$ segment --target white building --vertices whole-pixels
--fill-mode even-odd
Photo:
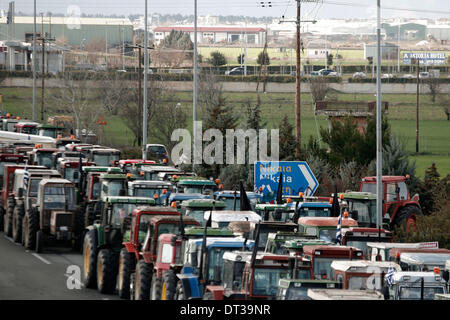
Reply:
[[[247,40],[247,44],[263,44],[265,39],[265,29],[260,27],[250,27],[228,26],[199,26],[197,29],[197,39],[199,44],[226,43],[232,43]],[[194,26],[169,26],[167,27],[156,27],[154,30],[154,35],[155,43],[159,44],[165,37],[169,35],[172,30],[185,32],[189,33],[192,41],[194,41]]]

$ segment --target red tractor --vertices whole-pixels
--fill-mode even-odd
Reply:
[[[422,216],[423,214],[419,202],[419,195],[417,194],[411,197],[407,184],[409,179],[409,175],[405,176],[382,176],[383,194],[383,220],[389,220],[391,227],[406,224],[407,230],[416,229],[416,222],[417,216]],[[363,178],[360,187],[360,191],[376,194],[376,177],[372,176]]]

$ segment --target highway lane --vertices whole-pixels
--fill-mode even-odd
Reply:
[[[43,253],[37,254],[31,250],[29,251],[19,244],[13,243],[12,239],[5,236],[3,232],[0,232],[0,300],[22,299],[33,300],[37,299],[42,300],[118,300],[118,295],[105,295],[101,294],[96,290],[84,288],[81,282],[78,281],[77,272],[79,269],[81,277],[81,270],[83,263],[82,254],[74,252],[69,248],[58,247],[46,248]]]

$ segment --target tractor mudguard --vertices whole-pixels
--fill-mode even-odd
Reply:
[[[201,299],[202,297],[200,285],[197,276],[192,274],[177,274],[177,276],[180,280],[183,287],[184,296],[186,300],[197,299]]]
[[[205,293],[207,292],[211,292],[213,297],[213,300],[224,300],[224,293],[225,291],[223,286],[219,286],[210,285],[206,286]]]
[[[133,245],[131,243],[127,242],[126,242],[124,243],[123,244],[125,248],[126,248],[127,252],[131,253],[135,253],[135,249]]]

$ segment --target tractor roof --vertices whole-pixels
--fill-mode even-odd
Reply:
[[[282,203],[284,204],[256,204],[255,209],[257,210],[261,210],[274,211],[277,209],[286,210],[291,211],[295,209],[292,206],[287,203]]]
[[[100,148],[95,147],[95,148],[88,149],[90,153],[112,153],[112,152],[116,153],[120,153],[120,150],[111,148],[100,147]]]
[[[151,198],[143,197],[138,197],[118,196],[109,196],[107,197],[106,198],[106,202],[115,203],[122,203],[141,204],[153,205],[155,204],[155,200]]]
[[[178,214],[179,216],[179,212],[175,209],[170,207],[162,206],[140,206],[133,210],[133,213],[147,213],[145,212],[152,213],[171,214]]]
[[[66,179],[60,178],[44,178],[46,179],[42,179],[39,184],[43,186],[49,184],[66,184],[72,186],[74,186],[74,184],[70,181]]]
[[[370,200],[376,200],[376,194],[371,193],[367,192],[362,192],[350,191],[352,192],[348,192],[344,193],[344,200],[347,199]]]
[[[209,219],[209,215],[212,214],[212,221],[220,222],[237,221],[244,221],[257,222],[261,221],[261,216],[256,213],[252,211],[240,211],[224,210],[222,211],[205,211],[204,216],[204,220]]]
[[[377,273],[381,273],[383,270],[386,274],[390,266],[397,272],[402,270],[400,266],[396,263],[391,261],[378,261],[356,260],[335,260],[331,263],[331,267],[335,270],[346,272],[365,273],[370,274],[374,273],[374,268],[378,268]]]
[[[180,170],[174,167],[157,165],[145,164],[146,165],[142,167],[141,170],[147,172],[169,172],[167,171],[174,172],[180,172]],[[144,165],[143,163],[142,165]]]
[[[308,296],[315,300],[384,300],[384,296],[380,292],[373,290],[353,290],[331,289],[308,289]]]
[[[299,202],[298,204],[300,208],[331,208],[332,206],[330,203],[326,202]]]
[[[198,193],[171,193],[169,197],[169,200],[170,202],[175,201],[186,201],[192,199],[211,199],[211,196],[209,195],[205,195]]]
[[[236,198],[240,198],[240,191],[226,190],[222,191],[218,191],[214,192],[214,196],[217,198],[219,197],[230,198],[234,198],[236,191]],[[254,198],[258,198],[262,199],[263,197],[262,195],[254,192],[246,192],[248,198],[250,199]]]
[[[211,236],[234,237],[234,233],[230,230],[223,228],[217,228],[207,227],[207,236]],[[190,227],[185,230],[185,235],[188,236],[199,236],[199,237],[203,236],[204,232],[204,228],[202,227]],[[185,217],[184,215],[183,218]]]
[[[87,172],[102,172],[117,173],[121,174],[122,172],[122,170],[120,168],[116,167],[96,166],[85,166],[87,167],[82,167],[82,171]]]
[[[401,182],[406,180],[406,177],[404,176],[382,176],[382,182]],[[362,182],[372,183],[376,183],[376,176],[369,176],[362,179]]]
[[[359,253],[360,253],[362,257],[362,250],[355,247],[347,246],[340,246],[336,245],[332,244],[334,245],[307,245],[303,247],[305,255],[307,253],[311,253],[319,251],[325,251],[325,252],[329,251],[335,253],[347,254],[350,250],[358,254]]]
[[[420,253],[438,253],[436,254],[449,253],[450,255],[450,250],[448,249],[431,249],[411,248],[391,248],[393,249],[389,250],[389,256],[394,258],[398,255],[397,254],[407,253],[405,252]]]
[[[60,126],[49,124],[39,124],[38,127],[40,129],[63,129],[64,127],[65,126]]]
[[[446,261],[450,259],[450,253],[447,252],[435,253],[404,252],[400,254],[400,261],[404,263],[418,265],[428,265],[445,266]]]
[[[180,223],[181,220],[179,215],[167,215],[161,214],[163,215],[155,215],[150,217],[148,221],[151,223],[170,222],[175,222]],[[183,219],[183,223],[186,224],[195,225],[199,226],[200,224],[193,218],[188,216],[184,216]]]
[[[190,177],[187,179],[183,179],[183,177],[180,177],[180,180],[178,181],[178,185],[185,185],[206,186],[214,186],[216,185],[214,181],[207,180],[203,178],[197,179],[193,179],[196,177]]]
[[[247,257],[251,257],[252,253],[251,251],[239,251],[235,250],[237,251],[228,251],[224,252],[223,256],[223,260],[236,261],[246,261],[247,259]]]
[[[279,287],[284,288],[288,288],[292,286],[295,287],[300,287],[302,283],[303,284],[314,284],[323,285],[324,287],[331,288],[335,288],[335,286],[338,282],[330,280],[325,280],[319,279],[315,280],[311,279],[280,279],[279,282]]]
[[[422,248],[437,249],[439,246],[438,242],[434,242],[414,243],[402,243],[384,242],[386,243],[380,242],[367,242],[367,246],[369,247],[382,249],[401,248]]]
[[[127,178],[127,176],[126,174],[112,173],[102,173],[101,175],[100,173],[100,178],[103,179],[113,180],[114,179],[121,179],[123,180]]]
[[[213,203],[215,203],[215,208],[225,208],[226,206],[224,202],[222,201],[210,199],[191,199],[182,202],[181,206],[187,208],[199,208],[212,209],[213,207]]]
[[[329,245],[333,243],[320,239],[298,238],[300,239],[296,239],[286,240],[286,241],[282,246],[288,249],[299,249],[305,247],[303,246],[320,245]]]
[[[420,281],[423,277],[425,283],[431,283],[444,285],[447,283],[441,277],[433,272],[434,271],[429,272],[407,271],[401,271],[399,272],[394,272],[393,277],[395,283],[402,282],[416,283],[419,288],[420,286]]]
[[[298,220],[298,224],[304,225],[307,226],[328,227],[337,227],[338,219],[340,218],[336,217],[300,217]],[[356,226],[358,225],[357,221],[351,218],[342,218],[341,222],[341,226],[343,227],[347,227]]]
[[[254,241],[250,240],[247,240],[241,237],[207,237],[206,240],[206,246],[209,247],[225,247],[238,248],[238,249],[242,248],[243,244],[245,243],[248,248],[253,245]],[[189,239],[189,246],[192,247],[192,246],[197,247],[201,247],[203,242],[203,239],[199,238],[197,239]]]
[[[28,169],[28,173],[30,178],[34,176],[46,176],[61,177],[61,175],[57,170],[45,169],[34,169],[30,168],[32,169]],[[25,172],[25,168],[21,169],[19,169],[15,170],[15,174],[22,174]]]
[[[128,182],[128,186],[132,187],[137,185],[141,187],[141,188],[150,187],[157,187],[168,188],[174,186],[169,182],[163,181],[143,180],[136,180]]]

